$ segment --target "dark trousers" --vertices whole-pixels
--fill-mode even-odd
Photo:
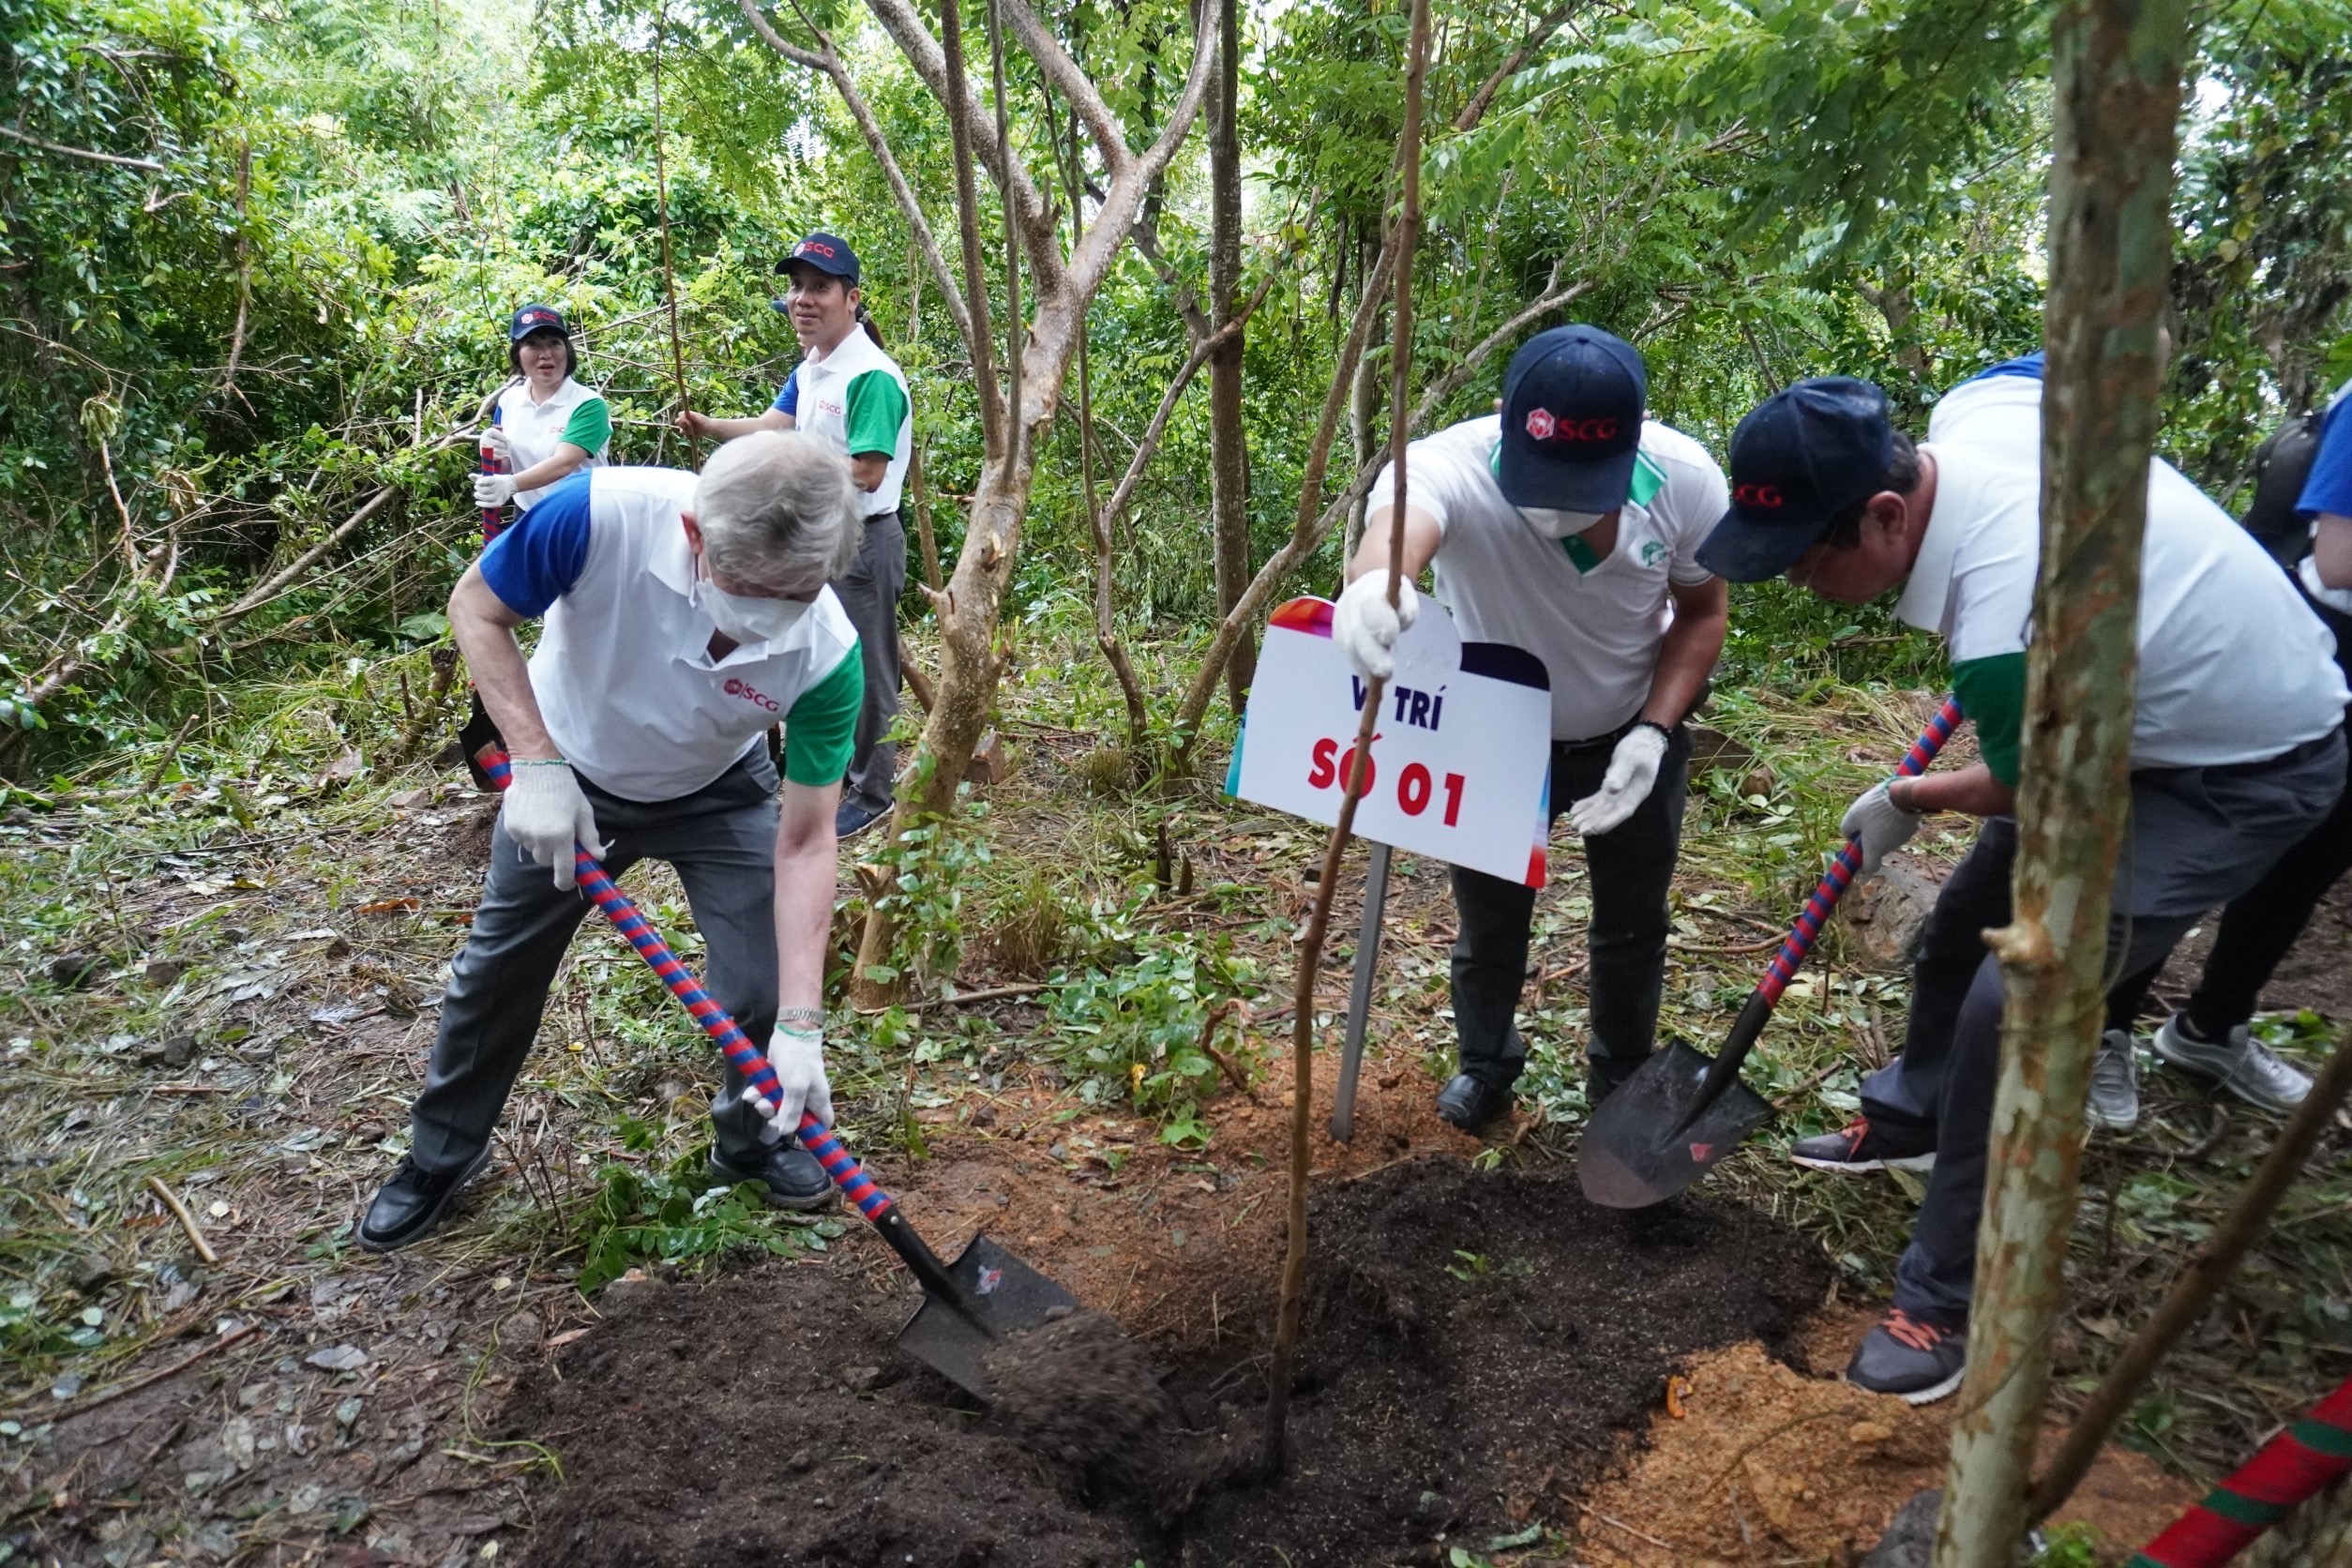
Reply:
[[[2205,912],[2242,894],[2333,808],[2344,784],[2345,746],[2340,731],[2273,759],[2229,767],[2140,770],[2132,775],[2129,828],[2117,880],[2109,939],[2108,1027],[2124,1027],[2170,950]],[[1956,1326],[1966,1321],[1970,1302],[1999,1066],[2003,989],[1998,962],[1981,944],[1965,988],[1955,987],[1962,957],[1958,933],[2009,921],[2005,896],[1995,917],[1992,886],[2006,887],[2014,852],[2014,823],[1995,818],[1954,876],[1931,918],[1929,937],[1950,942],[1931,967],[1923,945],[1906,1047],[1943,1051],[1940,1071],[1933,1075],[1937,1161],[1910,1243],[1898,1262],[1893,1304],[1922,1319]],[[1908,1108],[1931,1076],[1913,1076],[1899,1063],[1873,1076],[1863,1093],[1866,1115]],[[1953,1004],[1948,1027],[1921,1013]]]
[[[852,759],[843,785],[843,799],[877,812],[893,805],[897,746],[885,739],[899,710],[901,672],[896,608],[906,584],[907,562],[906,538],[899,514],[896,510],[866,518],[863,543],[850,573],[831,585],[859,636],[865,683],[864,698],[854,733]]]
[[[453,967],[425,1084],[412,1109],[412,1158],[421,1170],[436,1174],[460,1170],[486,1148],[537,1031],[550,987],[576,928],[594,908],[584,893],[556,888],[550,869],[532,861],[506,834],[502,818],[493,830],[490,867],[473,925]],[[773,910],[777,778],[764,753],[756,753],[696,794],[663,803],[630,803],[581,782],[609,851],[603,864],[615,878],[642,858],[668,861],[683,882],[704,945],[704,987],[755,1043],[765,1044],[777,1008],[777,959]],[[740,1168],[756,1167],[771,1140],[764,1118],[744,1103],[744,1082],[730,1065],[711,1112],[719,1151]]]
[[[1584,839],[1591,912],[1589,929],[1590,1060],[1594,1099],[1621,1083],[1652,1050],[1669,921],[1668,896],[1684,809],[1690,744],[1686,728],[1674,728],[1653,788],[1636,811],[1614,830]],[[1452,959],[1452,996],[1463,1072],[1499,1087],[1509,1088],[1524,1069],[1526,1049],[1513,1018],[1524,983],[1536,889],[1458,866],[1451,873],[1460,927]],[[1553,820],[1571,803],[1599,790],[1618,735],[1585,742],[1555,742],[1552,754],[1548,807]]]
[[[2253,1017],[2261,992],[2281,960],[2297,941],[2319,902],[2352,865],[2352,787],[2348,787],[2329,817],[2306,837],[2290,849],[2253,888],[2228,904],[2221,917],[2215,942],[2185,1010],[2195,1032],[2206,1040],[2219,1040]]]

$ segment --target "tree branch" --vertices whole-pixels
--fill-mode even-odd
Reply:
[[[1199,113],[1214,72],[1223,5],[1233,0],[1204,0],[1196,26],[1194,56],[1185,83],[1157,140],[1112,178],[1102,204],[1070,263],[1067,278],[1082,297],[1092,297],[1134,225],[1148,188],[1165,172]]]
[[[940,286],[951,319],[970,350],[973,328],[970,310],[906,177],[874,113],[852,80],[828,35],[818,31],[822,52],[807,51],[785,39],[758,9],[757,0],[738,0],[746,20],[768,45],[787,60],[829,77],[846,104],[878,163],[933,276]]]
[[[1470,129],[1481,120],[1499,90],[1517,72],[1581,5],[1583,0],[1570,0],[1554,8],[1536,23],[1520,44],[1474,93],[1453,121],[1453,129],[1458,133]]]
[[[1091,81],[1021,0],[1000,0],[1000,10],[1055,90],[1064,98],[1086,125],[1109,173],[1115,177],[1134,159],[1122,127]]]
[[[155,160],[82,148],[48,140],[8,126],[0,126],[0,135],[15,142],[56,154],[105,164],[160,173],[167,172],[165,165]]]
[[[995,181],[1017,227],[1041,293],[1058,292],[1064,282],[1065,266],[1055,235],[1055,227],[1048,206],[1025,168],[1017,162],[1007,165],[994,144],[992,123],[979,110],[967,80],[959,95],[951,96],[944,52],[908,0],[867,0],[868,8],[935,97],[943,105],[960,100],[965,130],[975,155]]]

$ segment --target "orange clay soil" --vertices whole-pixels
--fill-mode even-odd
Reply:
[[[1957,1398],[1919,1409],[1832,1378],[1808,1378],[1775,1361],[1752,1343],[1700,1356],[1689,1365],[1681,1420],[1662,1410],[1653,1416],[1648,1444],[1581,1501],[1581,1560],[1596,1568],[1745,1568],[1768,1564],[1854,1563],[1869,1551],[1897,1509],[1921,1488],[1941,1485]],[[2109,1447],[2054,1523],[2083,1522],[2095,1530],[2103,1558],[2120,1562],[2202,1495],[2199,1488],[2134,1453]],[[1809,1358],[1825,1372],[1841,1368],[1877,1312],[1835,1307],[1823,1312],[1809,1343]]]

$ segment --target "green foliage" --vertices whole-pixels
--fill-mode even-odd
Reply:
[[[885,872],[884,891],[873,902],[895,921],[896,945],[888,962],[865,966],[864,978],[880,985],[919,984],[954,975],[967,937],[963,911],[970,889],[969,873],[990,863],[991,852],[985,837],[986,803],[975,803],[952,821],[924,816],[878,849],[874,858]],[[959,795],[969,794],[969,785],[959,787]]]
[[[825,1248],[827,1240],[841,1233],[840,1222],[787,1223],[770,1210],[757,1183],[718,1187],[710,1182],[704,1168],[704,1150],[697,1148],[666,1167],[611,1161],[597,1170],[598,1190],[579,1222],[578,1233],[583,1258],[577,1284],[582,1293],[591,1293],[637,1266],[709,1266],[736,1256],[792,1258]],[[654,1130],[626,1117],[620,1129],[626,1148],[644,1155],[656,1147]]]
[[[1199,1047],[1210,1008],[1254,987],[1256,964],[1232,953],[1229,942],[1203,943],[1164,935],[1132,960],[1057,972],[1050,1009],[1065,1070],[1077,1078],[1079,1099],[1092,1106],[1125,1099],[1138,1109],[1163,1118],[1162,1139],[1186,1148],[1206,1144],[1207,1132],[1198,1114],[1198,1103],[1212,1093],[1220,1069]]]
[[[2060,1526],[2050,1531],[2033,1560],[2036,1568],[2094,1568],[2110,1559],[2102,1548],[2102,1539],[2094,1527],[2077,1522]]]

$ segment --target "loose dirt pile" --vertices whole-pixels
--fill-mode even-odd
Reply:
[[[1264,1343],[1166,1347],[1164,1393],[1149,1387],[1139,1352],[1092,1314],[1078,1314],[999,1352],[1006,1398],[986,1414],[887,1347],[912,1298],[877,1296],[837,1267],[773,1267],[702,1289],[639,1285],[608,1292],[609,1321],[565,1351],[558,1370],[520,1388],[503,1425],[562,1454],[567,1483],[548,1499],[525,1561],[537,1565],[923,1564],[1349,1564],[1422,1560],[1535,1524],[1573,1519],[1567,1497],[1595,1480],[1661,1397],[1666,1375],[1691,1353],[1753,1338],[1786,1351],[1829,1279],[1817,1248],[1759,1212],[1694,1198],[1634,1215],[1592,1209],[1567,1174],[1476,1173],[1452,1162],[1422,1161],[1325,1192],[1316,1206],[1317,1280],[1291,1420],[1292,1464],[1277,1482],[1244,1483],[1263,1395]],[[1242,1320],[1267,1322],[1270,1287],[1260,1278]]]

